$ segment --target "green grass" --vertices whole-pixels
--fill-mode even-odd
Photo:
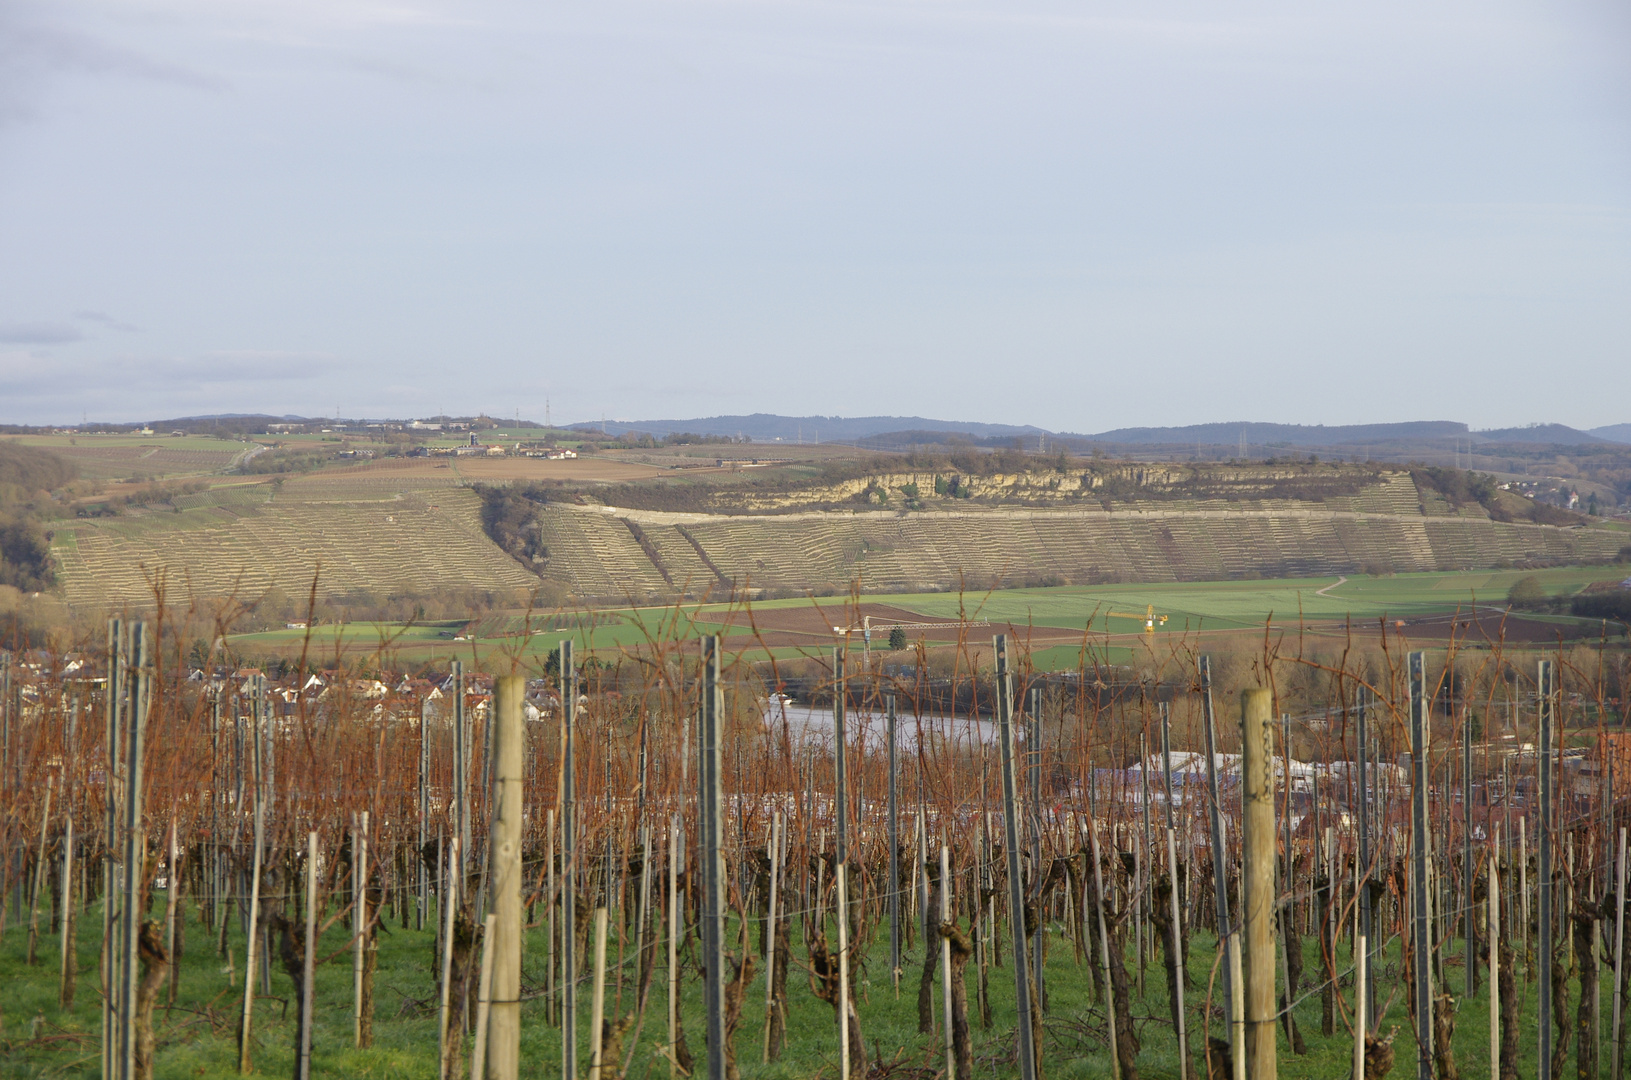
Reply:
[[[1154,639],[1189,631],[1259,629],[1269,620],[1281,628],[1294,628],[1300,621],[1333,623],[1350,617],[1361,632],[1374,628],[1379,618],[1406,619],[1450,613],[1474,604],[1504,606],[1507,591],[1521,578],[1534,575],[1552,595],[1568,595],[1595,581],[1623,579],[1631,570],[1621,565],[1548,569],[1407,574],[1394,576],[1039,588],[958,594],[942,593],[866,595],[863,602],[890,605],[934,619],[955,620],[961,612],[978,621],[1122,635],[1113,645],[1097,637],[1091,644],[1097,662],[1123,663],[1139,653],[1146,605],[1169,617]],[[739,633],[746,623],[726,624],[730,605],[689,603],[676,606],[599,609],[616,622],[588,629],[574,612],[498,617],[482,619],[476,639],[454,644],[455,623],[405,628],[390,623],[316,627],[312,639],[331,654],[336,638],[354,648],[372,650],[393,633],[401,656],[416,658],[484,656],[505,649],[530,657],[545,653],[570,635],[579,653],[601,655],[644,646],[648,640],[690,641],[704,634]],[[257,646],[285,650],[300,643],[303,631],[281,631],[233,636],[233,646],[252,654]],[[1073,670],[1079,663],[1079,645],[1039,647],[1030,659],[1038,670]],[[810,598],[755,601],[755,612],[808,608]],[[779,659],[826,654],[827,642],[803,647],[779,647],[770,651]],[[844,598],[825,597],[818,600],[824,609],[845,604]],[[767,655],[752,645],[741,652],[749,660]],[[1563,624],[1577,621],[1565,616],[1540,616]],[[862,648],[857,635],[850,648]]]
[[[430,931],[405,930],[396,922],[380,936],[374,1048],[352,1047],[351,968],[346,931],[337,924],[320,941],[319,956],[339,953],[317,973],[313,1051],[314,1076],[433,1077],[437,1037]],[[78,993],[71,1012],[58,1010],[57,940],[42,938],[39,967],[24,966],[26,931],[14,917],[0,944],[4,1027],[0,1031],[0,1075],[14,1077],[95,1075],[100,1004],[96,972],[100,917],[95,907],[81,919]],[[243,942],[234,919],[230,943],[236,980],[213,948],[212,937],[189,909],[177,1004],[156,1012],[159,1078],[236,1076],[235,1030],[241,1009]],[[1101,1078],[1109,1075],[1102,1007],[1094,998],[1088,970],[1077,964],[1063,926],[1052,926],[1047,967],[1046,1071],[1049,1078]],[[922,942],[906,950],[899,996],[890,990],[887,928],[885,920],[862,951],[856,981],[868,1054],[934,1066],[943,1060],[941,1036],[917,1033],[916,997],[922,966]],[[763,972],[750,985],[737,1043],[743,1077],[775,1080],[836,1075],[836,1030],[829,1006],[815,999],[797,963],[804,955],[798,945],[789,975],[788,1048],[780,1063],[762,1065]],[[1136,1063],[1145,1078],[1177,1078],[1178,1064],[1162,965],[1152,958],[1137,994],[1137,961],[1130,947],[1126,957],[1134,987],[1133,1010],[1143,1048]],[[1327,1080],[1347,1074],[1353,1044],[1339,1008],[1335,1035],[1320,1035],[1320,996],[1312,992],[1294,1011],[1309,1048],[1304,1057],[1292,1054],[1281,1030],[1280,1069],[1285,1077]],[[980,1029],[973,964],[967,972],[974,1048],[981,1078],[1014,1075],[1007,1061],[1015,1018],[1012,966],[989,969],[993,1027]],[[290,979],[274,966],[270,995],[257,998],[253,1060],[257,1074],[282,1077],[292,1072],[295,1029]],[[1376,974],[1383,1035],[1397,1027],[1395,1075],[1410,1075],[1415,1047],[1399,990],[1403,976],[1396,947],[1388,950]],[[558,1076],[559,1033],[547,1023],[542,1000],[522,1004],[522,1076]],[[1487,978],[1477,999],[1459,1002],[1454,1048],[1466,1076],[1488,1073]],[[666,973],[659,966],[630,1078],[667,1077],[660,1053],[665,1039]],[[1192,1049],[1201,1045],[1204,1007],[1215,954],[1210,933],[1193,934],[1188,967],[1195,986],[1185,994]],[[703,1005],[694,965],[683,960],[683,1017],[692,1053],[703,1055]],[[1526,1039],[1519,1075],[1532,1075],[1536,1065],[1533,1028],[1536,988],[1519,974]],[[541,930],[527,936],[523,964],[523,995],[541,986],[545,939]],[[631,966],[620,995],[615,980],[608,990],[607,1016],[632,1014],[636,998]],[[588,1068],[588,983],[580,990],[580,1069]],[[1464,978],[1456,942],[1445,967],[1447,987],[1458,995]],[[1321,971],[1317,944],[1305,937],[1305,985]],[[1612,996],[1611,973],[1604,970],[1603,1015],[1606,1042]],[[1221,1018],[1214,1008],[1210,1031],[1221,1036]],[[1213,988],[1213,1005],[1221,1005],[1222,977]],[[616,921],[608,952],[616,965]],[[934,1016],[941,1016],[937,975]],[[1571,1014],[1579,991],[1571,984]]]
[[[76,464],[82,478],[110,480],[138,476],[160,479],[168,477],[210,475],[224,468],[239,454],[253,447],[252,443],[217,439],[211,436],[131,435],[96,435],[82,434],[7,436],[11,441],[54,451]]]
[[[951,594],[868,598],[901,605],[934,617],[956,617],[959,605],[982,618],[1081,629],[1091,620],[1094,631],[1138,632],[1147,604],[1169,617],[1162,634],[1188,629],[1258,627],[1271,617],[1278,625],[1294,625],[1300,617],[1307,620],[1338,620],[1351,616],[1356,623],[1383,617],[1401,618],[1450,612],[1473,603],[1504,605],[1507,592],[1521,577],[1536,576],[1551,594],[1569,594],[1592,582],[1625,577],[1624,567],[1569,567],[1549,570],[1421,573],[1374,578],[1368,577],[1297,579],[1072,587],[1002,591],[959,598]],[[1109,612],[1125,612],[1125,617],[1107,617]]]

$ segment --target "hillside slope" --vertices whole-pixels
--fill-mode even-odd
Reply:
[[[1499,490],[1482,502],[1429,471],[1304,462],[1275,465],[1075,462],[1000,452],[970,458],[978,472],[917,465],[908,457],[863,457],[816,468],[708,473],[635,467],[619,460],[574,462],[577,482],[533,476],[539,504],[514,521],[520,562],[483,531],[483,498],[556,462],[378,460],[263,481],[240,480],[124,508],[118,515],[57,521],[51,550],[64,597],[79,610],[149,602],[161,574],[172,596],[256,596],[269,589],[303,599],[315,574],[329,599],[367,593],[402,596],[460,589],[519,593],[542,585],[582,600],[656,600],[741,586],[788,593],[844,591],[859,577],[864,590],[943,590],[965,585],[1172,581],[1563,563],[1613,558],[1631,537],[1558,511],[1563,528],[1520,519],[1530,500]],[[673,479],[633,482],[646,474]]]
[[[1315,502],[1267,499],[1241,501],[1199,500],[1024,507],[971,505],[912,511],[881,509],[785,511],[773,514],[709,514],[551,503],[540,514],[541,539],[549,554],[542,572],[584,597],[644,600],[684,591],[694,594],[730,585],[780,592],[843,591],[858,577],[865,591],[930,591],[972,586],[1147,582],[1368,572],[1407,572],[1612,559],[1631,538],[1620,531],[1493,521],[1480,507],[1453,507],[1429,492],[1424,498],[1408,473],[1391,473],[1353,497]]]
[[[65,598],[79,609],[152,603],[155,580],[162,575],[172,602],[193,596],[237,596],[250,600],[273,587],[292,597],[305,597],[315,576],[322,596],[359,592],[425,593],[438,589],[524,590],[538,582],[482,533],[478,497],[465,487],[393,493],[372,499],[330,494],[308,498],[292,483],[285,492],[261,484],[235,495],[206,497],[174,511],[70,524],[58,528],[53,549]]]

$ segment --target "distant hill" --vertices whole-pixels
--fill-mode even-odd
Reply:
[[[913,416],[838,417],[834,416],[790,416],[756,413],[685,419],[589,422],[572,425],[579,430],[604,430],[611,434],[644,433],[660,438],[677,433],[692,433],[702,435],[742,436],[757,442],[783,441],[788,443],[851,442],[884,434],[906,431],[933,432],[939,434],[962,434],[977,438],[1048,434],[1044,429],[1029,425],[1020,426],[931,419]]]
[[[174,418],[167,420],[152,421],[157,424],[176,424],[205,421],[230,420],[258,420],[278,422],[312,422],[307,418],[292,414],[276,415],[260,413],[220,413]]]
[[[1067,437],[1121,445],[1237,445],[1242,439],[1252,447],[1276,446],[1321,447],[1370,444],[1403,440],[1415,441],[1468,436],[1467,424],[1450,421],[1418,421],[1386,424],[1326,426],[1243,422],[1202,424],[1176,427],[1125,428],[1089,435]]]
[[[1592,428],[1588,433],[1601,439],[1615,442],[1631,444],[1631,423]]]
[[[1559,424],[1537,424],[1524,427],[1487,430],[1470,433],[1477,439],[1500,443],[1527,443],[1557,445],[1584,445],[1608,441],[1596,435]]]
[[[743,437],[755,442],[847,443],[874,449],[896,449],[962,440],[985,446],[1000,446],[1015,438],[1045,438],[1037,445],[1083,451],[1093,447],[1139,454],[1146,448],[1203,448],[1225,453],[1245,443],[1249,456],[1282,448],[1310,451],[1364,452],[1368,456],[1404,460],[1500,447],[1587,446],[1631,443],[1631,423],[1586,431],[1560,424],[1541,424],[1479,431],[1462,422],[1442,420],[1350,425],[1308,425],[1239,421],[1167,427],[1130,427],[1094,433],[1058,432],[1032,425],[1011,425],[887,415],[859,417],[797,416],[759,413],[682,419],[589,422],[572,425],[579,430],[603,430],[615,436],[641,432],[659,438],[680,433]]]

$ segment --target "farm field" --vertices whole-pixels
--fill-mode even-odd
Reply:
[[[360,482],[395,484],[405,489],[463,483],[507,483],[517,481],[560,481],[574,483],[627,482],[647,480],[664,471],[655,466],[598,456],[566,460],[553,460],[516,457],[449,456],[380,459],[301,475],[300,482],[314,488]]]
[[[0,436],[20,444],[48,449],[73,463],[85,479],[98,480],[201,478],[223,473],[238,463],[246,454],[278,444],[289,447],[326,447],[381,451],[387,445],[364,437],[308,434],[257,436],[245,442],[198,435],[76,435]],[[451,473],[453,483],[557,480],[572,483],[637,482],[672,471],[658,456],[642,461],[617,452],[558,461],[518,457],[485,457],[379,458],[353,463],[339,463],[314,472],[288,475],[318,486],[364,481],[372,483],[397,483],[408,489],[443,485]],[[463,440],[443,439],[447,446],[461,445]],[[266,483],[269,475],[254,479]]]
[[[1081,629],[1091,618],[1094,631],[1122,632],[1140,629],[1147,605],[1169,618],[1163,632],[1262,626],[1271,615],[1278,626],[1295,626],[1297,622],[1353,619],[1356,624],[1383,618],[1407,620],[1488,605],[1504,609],[1510,587],[1522,578],[1535,576],[1552,595],[1567,595],[1592,582],[1618,579],[1631,573],[1631,568],[1601,567],[1402,574],[1387,577],[1341,576],[1283,580],[1167,583],[996,591],[981,597],[965,597],[962,603],[985,618]],[[914,609],[925,614],[955,616],[959,599],[942,594],[917,598]]]
[[[388,641],[393,655],[405,660],[471,659],[506,652],[540,660],[564,638],[572,637],[579,652],[596,654],[639,649],[651,640],[690,640],[705,634],[723,634],[726,646],[748,658],[826,656],[837,640],[833,626],[857,627],[864,616],[874,620],[873,651],[887,656],[888,627],[895,622],[944,621],[948,626],[908,629],[908,641],[922,639],[932,648],[956,644],[959,612],[980,625],[966,632],[976,645],[1003,631],[1031,650],[1031,662],[1039,671],[1076,669],[1084,642],[1101,662],[1121,662],[1134,655],[1216,635],[1259,634],[1269,618],[1279,630],[1340,637],[1350,617],[1357,635],[1371,637],[1384,617],[1391,632],[1440,645],[1455,614],[1479,605],[1484,629],[1496,636],[1505,624],[1509,640],[1533,640],[1513,628],[1541,628],[1543,641],[1557,635],[1597,637],[1598,625],[1565,616],[1506,615],[1505,595],[1515,581],[1532,575],[1553,595],[1568,595],[1593,582],[1618,579],[1627,572],[1617,567],[1571,567],[1535,571],[1452,572],[1370,577],[999,590],[980,593],[867,595],[858,608],[842,597],[765,600],[738,605],[685,603],[664,607],[608,607],[538,613],[480,620],[473,624],[441,623],[433,627],[374,623],[314,627],[310,639],[327,654],[336,648],[375,651]],[[234,636],[231,641],[239,651],[286,654],[303,646],[306,632],[284,630]],[[1146,605],[1169,617],[1153,636],[1142,632]],[[592,610],[600,624],[589,630],[571,628]],[[1477,643],[1479,636],[1462,618],[1458,636]],[[861,651],[860,633],[850,634],[849,649]]]
[[[82,477],[91,480],[115,480],[136,477],[155,479],[203,477],[219,473],[255,448],[257,444],[197,436],[76,435],[0,436],[19,444],[47,449],[74,464]]]

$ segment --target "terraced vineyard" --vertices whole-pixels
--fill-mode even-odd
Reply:
[[[439,587],[524,589],[537,580],[495,546],[481,531],[478,496],[466,489],[413,493],[367,501],[310,501],[287,489],[265,500],[271,485],[264,485],[258,505],[245,493],[236,505],[201,505],[196,508],[76,524],[58,531],[55,547],[67,600],[77,606],[136,604],[152,601],[154,576],[164,573],[171,597],[238,594],[250,598],[274,586],[295,597],[304,594],[318,571],[321,590],[326,596],[355,590],[424,591]]]
[[[1294,498],[1171,497],[1144,501],[1083,498],[1004,503],[1000,496],[931,500],[925,509],[782,507],[776,512],[677,512],[595,505],[594,491],[612,497],[622,489],[584,486],[583,506],[564,499],[545,504],[535,523],[546,556],[541,573],[581,601],[646,603],[682,594],[697,596],[730,584],[794,593],[846,591],[858,577],[866,592],[929,592],[968,587],[1194,581],[1329,575],[1366,571],[1413,572],[1603,560],[1616,556],[1631,534],[1604,527],[1566,528],[1492,521],[1478,505],[1457,507],[1420,491],[1408,472],[1381,472],[1360,486]],[[140,603],[151,598],[154,576],[163,570],[173,595],[256,595],[270,587],[302,596],[320,567],[322,592],[422,592],[437,588],[526,589],[539,581],[484,534],[472,467],[494,475],[534,466],[531,461],[390,458],[267,479],[236,478],[143,511],[58,525],[54,548],[66,597],[75,606]],[[101,444],[107,454],[139,453],[167,468],[182,468],[181,453],[224,452],[242,444],[196,438],[168,449],[163,439]],[[769,503],[781,498],[768,490],[748,493]],[[612,463],[593,461],[588,465],[605,473]],[[848,482],[858,493],[869,481]]]
[[[970,586],[1214,580],[1247,576],[1302,577],[1370,569],[1413,572],[1609,559],[1631,540],[1631,534],[1603,528],[1567,528],[1496,522],[1481,514],[1425,513],[1410,475],[1398,472],[1354,497],[1320,503],[1269,501],[1231,503],[1220,500],[1150,503],[1117,510],[972,508],[968,510],[812,512],[766,516],[686,514],[552,504],[542,514],[543,538],[550,554],[545,572],[587,597],[640,599],[659,596],[689,584],[693,594],[722,579],[769,590],[844,590],[858,575],[867,591],[915,592]]]

